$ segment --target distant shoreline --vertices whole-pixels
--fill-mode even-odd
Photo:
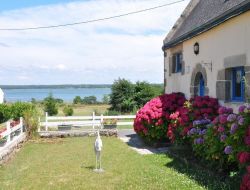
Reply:
[[[5,89],[56,89],[73,88],[111,88],[112,85],[110,84],[78,84],[77,85],[71,84],[67,84],[63,85],[0,85],[0,88]]]
[[[112,86],[112,84],[63,84],[61,85],[0,85],[0,88],[5,89],[58,89],[75,88],[111,88]],[[151,85],[161,86],[164,84],[153,84]]]

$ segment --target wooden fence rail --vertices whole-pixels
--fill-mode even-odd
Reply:
[[[6,122],[6,130],[4,132],[0,133],[0,140],[1,138],[0,147],[0,152],[10,145],[14,143],[24,134],[23,128],[24,128],[23,122],[23,118],[20,118],[20,122],[16,125],[11,126],[11,122],[10,121]]]
[[[117,121],[116,125],[119,126],[129,125],[133,125],[133,120],[134,120],[136,116],[134,115],[127,115],[111,116],[107,116],[101,115],[99,116],[95,115],[95,112],[93,112],[92,116],[68,116],[64,117],[56,116],[48,116],[48,114],[46,111],[45,116],[45,121],[40,123],[38,131],[40,132],[41,130],[41,126],[43,126],[45,127],[45,131],[48,131],[48,127],[53,128],[64,125],[68,125],[81,127],[88,126],[92,126],[93,130],[95,127],[96,126],[102,126],[103,122],[106,120],[117,120]],[[118,121],[120,120],[127,120],[125,121]]]

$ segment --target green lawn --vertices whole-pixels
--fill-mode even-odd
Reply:
[[[139,155],[118,139],[114,138],[103,138],[104,147],[103,154],[103,167],[105,172],[101,174],[94,173],[93,169],[95,161],[93,149],[93,143],[96,138],[85,137],[80,138],[71,138],[59,139],[39,140],[36,142],[28,142],[17,154],[14,159],[4,166],[0,167],[0,189],[3,190],[43,190],[52,190],[56,189],[69,190],[73,189],[78,190],[82,189],[91,190],[99,189],[101,190],[105,189],[110,190],[115,189],[119,190],[128,189],[134,190],[139,189],[159,190],[163,189],[170,190],[186,190],[206,189],[204,186],[209,183],[209,189],[222,189],[223,184],[220,180],[213,176],[208,174],[204,171],[191,168],[190,170],[185,164],[181,174],[175,165],[182,166],[179,162],[174,160],[163,154],[157,155]],[[230,189],[226,185],[224,189]]]

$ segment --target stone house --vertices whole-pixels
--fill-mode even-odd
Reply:
[[[250,69],[250,0],[191,0],[182,14],[164,40],[163,48],[164,54],[164,79],[165,93],[178,92],[182,92],[189,98],[197,95],[202,96],[206,95],[218,98],[223,105],[235,107],[240,103],[245,102],[250,95]]]

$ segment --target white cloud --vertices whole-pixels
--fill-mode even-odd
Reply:
[[[86,83],[112,83],[112,81],[120,76],[134,81],[139,80],[146,80],[150,82],[163,82],[163,58],[161,48],[163,39],[189,1],[185,2],[152,11],[111,20],[63,28],[38,30],[36,31],[0,31],[0,37],[1,41],[0,46],[1,55],[0,60],[0,69],[5,71],[1,79],[1,84],[25,84]],[[59,24],[105,17],[151,7],[166,3],[166,1],[158,0],[151,1],[147,0],[91,0],[93,1],[79,2],[49,6],[44,6],[0,13],[0,28],[10,28],[29,27]],[[18,80],[19,72],[23,72],[31,78],[25,83]],[[11,75],[13,80],[9,80]]]

